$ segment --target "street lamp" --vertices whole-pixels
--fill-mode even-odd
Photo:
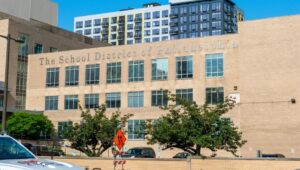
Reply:
[[[19,39],[12,38],[10,34],[9,34],[6,36],[0,35],[0,37],[6,39],[7,41],[6,58],[5,71],[5,75],[4,92],[4,100],[3,104],[2,119],[2,133],[5,133],[6,123],[7,106],[8,90],[8,86],[9,68],[9,64],[10,46],[10,41],[12,40],[18,43],[24,43],[24,41]]]

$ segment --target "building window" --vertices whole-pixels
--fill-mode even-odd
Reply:
[[[133,32],[128,32],[127,34],[127,38],[133,38]]]
[[[129,45],[133,44],[133,40],[127,40],[127,44]]]
[[[180,14],[187,14],[188,10],[188,7],[186,6],[182,7],[180,9]]]
[[[84,29],[84,34],[87,35],[91,35],[91,29],[86,29],[85,31]]]
[[[135,60],[137,61],[129,61],[129,69],[128,67],[129,75],[129,82],[142,81],[144,81],[144,61],[140,60]]]
[[[94,34],[100,34],[101,30],[100,28],[95,28],[94,30]]]
[[[153,37],[152,40],[152,42],[159,42],[160,41],[160,37]]]
[[[151,41],[151,39],[149,38],[144,38],[144,42],[146,43],[150,43]]]
[[[121,106],[121,94],[119,93],[107,93],[106,96],[106,107],[109,108],[120,108]]]
[[[52,52],[58,52],[58,48],[52,47],[51,46],[49,50],[52,54]]]
[[[1,94],[0,96],[0,108],[3,108],[4,100],[3,96]]]
[[[68,66],[70,67],[66,67],[66,75],[65,73],[66,77],[65,84],[67,86],[75,86],[79,84],[79,66]]]
[[[85,108],[89,109],[94,108],[100,107],[99,106],[99,94],[85,94]]]
[[[218,87],[214,88],[206,88],[206,104],[216,104],[223,103],[224,101],[224,88],[222,87]]]
[[[145,139],[144,132],[145,121],[143,120],[129,120],[128,123],[128,139],[131,140],[143,140]]]
[[[223,77],[224,75],[224,55],[222,54],[207,54],[206,57],[206,77]]]
[[[190,30],[193,31],[197,31],[198,29],[198,24],[191,24],[190,26]]]
[[[198,6],[194,5],[193,5],[191,6],[190,7],[190,13],[195,14],[199,12],[197,12],[198,10]]]
[[[168,59],[153,59],[152,62],[152,80],[167,80],[168,78]]]
[[[152,102],[151,100],[152,106],[158,107],[156,106],[166,106],[168,101],[167,96],[167,92],[162,90],[157,90],[159,91],[152,91],[152,100],[151,98]]]
[[[117,22],[117,17],[112,17],[111,20],[111,24],[116,24]]]
[[[167,28],[162,28],[162,34],[169,34],[169,29]]]
[[[47,68],[46,83],[46,87],[58,87],[59,85],[59,68]]]
[[[34,47],[34,54],[38,54],[43,53],[43,45],[41,44],[36,43]]]
[[[188,21],[188,17],[186,16],[182,16],[184,17],[180,17],[180,23],[187,23]]]
[[[201,32],[200,35],[201,37],[205,37],[210,35],[209,31],[203,31],[205,32]]]
[[[219,12],[217,13],[212,13],[212,20],[221,20],[221,13]]]
[[[86,22],[85,20],[85,27],[91,27],[92,25],[92,21],[91,20],[87,20]]]
[[[121,62],[116,62],[118,63],[108,63],[107,66],[107,83],[120,83],[121,81]]]
[[[198,21],[198,16],[197,15],[194,15],[190,16],[190,22],[194,22],[193,23]]]
[[[152,32],[153,35],[159,35],[160,33],[160,29],[153,29]]]
[[[153,12],[153,19],[161,18],[160,17],[160,11],[157,11]]]
[[[212,29],[221,29],[221,21],[215,21],[217,22],[212,22]]]
[[[215,2],[213,3],[212,4],[212,11],[220,11],[221,9],[221,3],[219,2]]]
[[[145,30],[144,33],[145,36],[150,36],[151,34],[151,30]]]
[[[162,17],[164,18],[168,18],[169,16],[169,11],[167,10],[163,10],[162,13]]]
[[[78,104],[79,100],[78,99],[78,95],[66,95],[65,98],[65,102],[64,100],[65,105],[64,106],[65,110],[74,110],[78,109]]]
[[[191,56],[187,56],[183,57],[177,57],[176,60],[176,78],[178,79],[193,78],[193,61]]]
[[[83,31],[81,30],[77,30],[76,33],[82,35],[83,33]]]
[[[82,21],[78,21],[77,23],[76,21],[76,28],[83,28],[83,22]]]
[[[144,15],[144,19],[146,20],[151,19],[151,13],[150,12],[146,12]]]
[[[209,23],[201,23],[200,26],[201,30],[208,30],[209,28]]]
[[[145,22],[144,24],[144,28],[150,28],[151,26],[151,22]]]
[[[66,131],[67,131],[69,126],[72,126],[73,122],[69,121],[64,121],[66,122],[58,122],[58,135],[59,139],[64,139],[64,135]]]
[[[169,37],[167,36],[163,36],[162,38],[162,42],[163,41],[169,40]]]
[[[209,4],[202,4],[200,7],[200,11],[203,12],[208,12],[209,10]]]
[[[202,22],[206,22],[210,20],[209,14],[204,14],[200,16],[201,23]]]
[[[128,15],[127,18],[128,23],[129,22],[133,22],[133,20],[134,16],[132,15]]]
[[[154,21],[153,23],[153,27],[159,27],[160,25],[160,21]]]
[[[19,37],[20,40],[24,41],[24,43],[19,44],[19,48],[18,53],[19,57],[18,55],[19,59],[20,57],[24,59],[25,58],[27,58],[28,52],[29,51],[28,48],[29,39],[29,35],[24,34],[20,34]]]
[[[45,101],[45,109],[46,111],[53,110],[58,110],[58,96],[46,96]]]
[[[221,35],[221,32],[223,31],[219,30],[212,30],[212,35]]]
[[[169,20],[162,20],[162,26],[168,26],[169,24]]]
[[[96,64],[92,65],[86,65],[86,84],[89,85],[95,84],[99,84],[99,79],[100,75],[99,71],[100,73],[100,68],[99,64]]]
[[[192,103],[193,101],[193,89],[177,89],[176,92],[176,96],[181,99],[187,102]],[[177,102],[177,106],[179,103],[180,102]]]
[[[94,26],[100,26],[101,24],[101,19],[95,19],[94,22]]]
[[[128,24],[127,26],[127,30],[133,30],[134,26],[133,24]]]
[[[144,92],[142,91],[138,92],[128,92],[128,107],[133,108],[143,107],[144,105]]]

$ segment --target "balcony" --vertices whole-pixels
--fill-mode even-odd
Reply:
[[[178,14],[170,14],[170,18],[178,18]]]
[[[139,39],[140,39],[142,38],[142,34],[140,33],[137,34],[136,35],[135,33],[134,38]]]
[[[120,27],[118,30],[119,34],[121,31],[122,33],[125,31],[125,27]]]
[[[135,30],[142,30],[142,26],[135,26],[135,28],[134,26]]]
[[[142,22],[142,18],[135,18],[134,21],[137,22]]]
[[[109,33],[109,31],[107,30],[102,30],[101,33],[105,35]]]
[[[170,34],[172,35],[176,35],[180,32],[177,30],[170,30]]]
[[[124,19],[120,19],[119,21],[118,19],[118,23],[123,25],[124,23],[125,25],[125,20]]]
[[[102,25],[104,27],[108,27],[109,25],[109,23],[107,22],[103,22]]]
[[[170,21],[170,26],[173,27],[174,27],[178,26],[178,22],[177,21],[173,22],[175,21],[171,22]]]

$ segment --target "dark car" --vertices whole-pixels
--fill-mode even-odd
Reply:
[[[179,152],[181,153],[177,153],[174,157],[173,155],[173,158],[180,159],[185,159],[192,156],[190,153],[186,152]]]
[[[134,147],[136,148],[132,148],[128,150],[128,151],[121,155],[122,158],[155,158],[156,156],[155,152],[152,148],[148,147]]]
[[[282,154],[262,154],[261,157],[264,158],[284,158],[286,157]]]

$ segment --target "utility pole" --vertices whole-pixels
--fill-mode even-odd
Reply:
[[[7,110],[8,92],[8,88],[9,70],[9,66],[10,46],[10,41],[12,40],[18,43],[24,43],[24,41],[23,40],[19,40],[14,38],[13,39],[9,33],[7,36],[0,35],[0,37],[6,39],[7,41],[6,55],[5,74],[4,91],[4,100],[3,104],[2,119],[2,133],[5,133],[6,131],[6,120]]]

